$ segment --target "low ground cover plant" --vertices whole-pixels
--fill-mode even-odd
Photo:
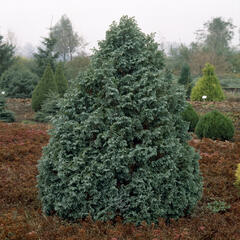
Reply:
[[[223,201],[219,201],[215,200],[216,201],[213,201],[209,203],[208,204],[207,206],[209,210],[213,212],[214,213],[223,212],[230,208],[231,206],[227,204],[227,203]]]

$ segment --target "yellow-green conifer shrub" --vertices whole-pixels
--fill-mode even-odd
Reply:
[[[214,70],[214,66],[208,63],[204,66],[203,73],[203,77],[199,78],[196,84],[193,88],[190,97],[192,101],[200,101],[202,100],[202,96],[207,96],[207,101],[221,101],[225,99],[225,96],[222,89],[219,81],[216,75]]]
[[[240,162],[237,167],[237,169],[235,174],[236,178],[236,182],[235,183],[236,187],[240,190]]]

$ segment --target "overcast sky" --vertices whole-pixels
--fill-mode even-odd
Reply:
[[[5,35],[8,30],[15,33],[18,45],[22,46],[28,42],[32,43],[34,46],[38,46],[41,41],[41,37],[47,36],[49,27],[57,22],[64,13],[70,18],[74,28],[89,44],[89,49],[97,45],[97,41],[104,39],[105,33],[109,26],[115,19],[117,22],[122,15],[134,16],[143,32],[147,33],[156,32],[158,39],[171,42],[176,42],[189,43],[195,39],[194,33],[197,29],[201,29],[204,23],[214,17],[222,17],[227,21],[230,17],[233,21],[233,24],[237,26],[235,33],[235,38],[233,43],[238,43],[239,35],[237,31],[240,26],[240,0],[83,0],[8,0],[1,0],[0,15],[0,34]]]

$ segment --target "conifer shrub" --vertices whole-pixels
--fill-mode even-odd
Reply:
[[[198,115],[194,109],[191,104],[187,104],[187,106],[183,112],[182,111],[182,116],[185,121],[189,123],[189,131],[194,132],[196,126],[199,120],[199,116]]]
[[[45,123],[50,121],[51,117],[52,117],[59,111],[59,107],[58,104],[60,100],[60,95],[54,92],[49,92],[47,99],[43,102],[41,110],[36,113],[35,116],[35,120],[38,122],[45,122]]]
[[[190,97],[191,92],[193,85],[192,86],[192,81],[190,69],[189,65],[185,64],[186,65],[183,65],[179,79],[178,78],[178,83],[184,86],[184,87],[186,91],[186,96],[188,100]]]
[[[216,77],[214,69],[214,66],[211,65],[207,63],[204,68],[203,71],[203,77],[199,78],[192,90],[191,95],[190,97],[192,101],[202,101],[202,96],[207,96],[206,102],[207,101],[221,101],[225,99],[225,95],[224,94],[218,78]]]
[[[47,99],[49,91],[50,92],[58,92],[56,81],[55,81],[53,72],[50,66],[51,65],[48,65],[45,70],[43,76],[38,83],[33,92],[32,97],[32,107],[34,111],[39,111],[45,99]]]
[[[63,66],[62,62],[58,63],[55,74],[55,79],[60,97],[62,97],[67,89],[68,87],[68,82],[64,75]]]
[[[0,88],[4,90],[6,95],[6,97],[15,98],[31,98],[34,87],[37,85],[38,80],[38,76],[30,71],[27,67],[17,62],[7,70],[3,73],[0,79]]]
[[[6,105],[6,100],[4,96],[0,94],[0,121],[5,122],[14,122],[15,120],[15,118],[13,112],[5,109]]]
[[[231,120],[227,117],[218,111],[217,110],[213,110],[213,111],[207,113],[201,117],[200,118],[196,126],[195,131],[195,132],[199,138],[203,138],[203,137],[207,138],[223,140],[231,140],[234,134],[234,126]]]
[[[106,33],[106,39],[99,42],[99,48],[94,51],[89,69],[80,75],[78,80],[74,87],[68,89],[59,105],[60,109],[52,121],[53,126],[49,144],[44,148],[43,155],[38,164],[38,189],[44,212],[49,215],[56,214],[65,219],[84,219],[89,215],[95,220],[106,221],[120,216],[125,222],[132,222],[138,224],[143,221],[149,222],[158,222],[158,218],[178,218],[190,213],[202,195],[202,182],[199,170],[199,156],[192,147],[188,145],[189,136],[187,132],[188,125],[182,118],[181,114],[186,105],[184,94],[172,81],[162,69],[164,65],[163,52],[159,51],[153,35],[145,35],[138,27],[134,19],[124,16],[117,25],[115,21]]]

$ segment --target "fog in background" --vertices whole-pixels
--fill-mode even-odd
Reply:
[[[13,35],[12,38],[15,41],[18,48],[36,48],[40,43],[43,37],[47,37],[49,32],[49,28],[57,23],[61,16],[65,14],[69,17],[73,25],[73,29],[89,43],[87,47],[87,52],[91,53],[90,49],[97,46],[97,41],[104,39],[106,31],[114,20],[118,21],[122,15],[134,16],[143,32],[147,33],[156,32],[156,40],[163,43],[171,42],[184,43],[188,44],[196,39],[194,34],[197,30],[202,28],[204,23],[215,17],[221,17],[226,20],[231,18],[234,25],[236,26],[235,31],[235,35],[232,43],[236,45],[239,44],[240,11],[240,0],[147,0],[120,0],[122,1],[114,0],[90,0],[86,1],[74,0],[12,0],[1,1],[0,14],[0,34],[5,36],[8,34]]]

